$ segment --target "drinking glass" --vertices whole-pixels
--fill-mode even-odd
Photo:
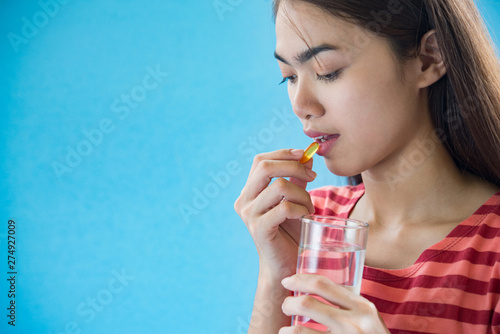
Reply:
[[[301,232],[297,268],[297,273],[304,273],[322,275],[359,295],[361,284],[369,225],[365,222],[357,220],[330,216],[308,215],[301,218]],[[300,316],[293,316],[291,325],[299,325],[322,331],[329,329],[311,319]],[[319,296],[312,296],[325,303],[332,305]],[[295,292],[295,297],[303,294]]]

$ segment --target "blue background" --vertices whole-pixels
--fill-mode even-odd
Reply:
[[[54,1],[3,1],[0,8],[1,129],[0,280],[0,333],[245,333],[252,307],[258,267],[256,251],[244,224],[233,211],[233,204],[245,182],[254,153],[283,148],[305,148],[309,143],[291,109],[285,87],[277,85],[282,77],[272,55],[275,40],[269,0],[98,1],[70,1],[54,6]],[[16,328],[8,327],[7,220],[16,221]],[[493,33],[500,32],[500,3],[482,0],[479,4]],[[309,187],[346,182],[328,173],[321,159],[316,159],[317,180]]]

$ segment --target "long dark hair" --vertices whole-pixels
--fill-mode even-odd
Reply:
[[[348,20],[376,33],[387,39],[401,62],[418,56],[421,38],[429,31],[435,29],[443,58],[447,69],[447,74],[429,88],[429,107],[435,126],[441,133],[440,138],[460,170],[471,173],[500,187],[500,66],[490,36],[473,0],[274,0],[273,9],[275,19],[281,2],[299,1],[312,4],[336,17]],[[351,185],[362,182],[361,175],[348,178]]]

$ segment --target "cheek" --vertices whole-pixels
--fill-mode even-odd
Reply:
[[[342,139],[336,149],[337,157],[343,157],[339,160],[334,158],[327,161],[328,168],[334,173],[340,175],[354,175],[367,169],[388,154],[403,142],[408,135],[413,131],[408,112],[408,93],[404,91],[398,81],[386,76],[378,75],[378,77],[372,76],[362,76],[346,78],[335,87],[334,93],[331,92],[328,108],[331,115],[328,120],[332,126],[341,133]]]
[[[338,84],[329,96],[327,109],[330,113],[335,126],[339,130],[345,135],[354,135],[358,137],[367,131],[371,132],[374,126],[379,122],[381,118],[387,118],[383,114],[387,107],[385,104],[390,102],[383,98],[384,92],[380,92],[378,87],[374,85],[368,80],[355,80],[348,78]],[[357,129],[361,131],[354,131]]]
[[[368,136],[369,141],[375,140],[374,135],[382,139],[399,123],[403,121],[403,117],[404,111],[408,98],[396,78],[380,71],[375,73],[368,73],[363,76],[358,76],[346,81],[339,90],[337,103],[339,108],[339,116],[350,129],[354,127],[359,130],[356,136],[361,137]]]

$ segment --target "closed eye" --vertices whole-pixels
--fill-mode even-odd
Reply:
[[[342,70],[338,70],[338,71],[333,72],[326,75],[321,75],[317,74],[317,79],[321,81],[330,82],[332,82],[339,78],[342,72]],[[289,82],[292,84],[296,82],[297,78],[297,76],[296,75],[292,75],[284,78],[283,79],[279,84],[280,85]]]
[[[317,75],[318,80],[324,81],[327,82],[332,82],[337,79],[340,75],[342,71],[343,70],[340,70],[336,71],[326,75]]]
[[[283,79],[279,84],[280,85],[287,82],[294,83],[296,82],[297,76],[295,75],[291,75],[293,76],[289,76],[284,78]]]

